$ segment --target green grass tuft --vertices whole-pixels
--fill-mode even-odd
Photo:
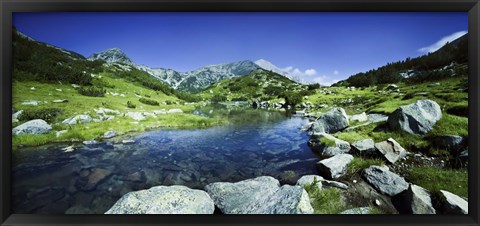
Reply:
[[[434,193],[437,193],[441,190],[445,190],[453,193],[460,196],[468,197],[468,174],[466,170],[459,170],[442,168],[432,167],[412,167],[408,170],[408,174],[406,180],[412,183],[422,187]]]

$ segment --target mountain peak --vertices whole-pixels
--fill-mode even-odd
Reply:
[[[89,60],[103,60],[109,63],[122,63],[132,65],[136,64],[120,49],[118,48],[111,48],[98,53],[95,53],[88,57]]]

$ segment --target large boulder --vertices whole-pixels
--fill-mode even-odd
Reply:
[[[279,181],[269,176],[263,176],[234,183],[220,182],[210,184],[205,187],[205,189],[214,201],[216,206],[225,214],[313,214],[313,209],[310,203],[308,194],[301,186],[295,186],[285,185],[281,187]]]
[[[436,211],[433,206],[430,193],[425,189],[419,186],[411,184],[408,189],[405,193],[407,205],[409,212],[415,214],[434,214],[437,212]]]
[[[381,155],[385,157],[385,159],[391,163],[394,163],[400,159],[406,156],[407,152],[406,151],[403,147],[401,147],[399,143],[394,140],[393,138],[390,138],[385,141],[377,143],[375,143],[375,147]]]
[[[348,154],[339,154],[330,158],[319,161],[316,165],[317,169],[319,172],[319,174],[329,179],[334,179],[338,178],[342,176],[346,173],[347,165],[352,161],[354,157],[352,155]]]
[[[349,152],[351,148],[349,143],[345,141],[336,138],[329,134],[325,133],[318,133],[320,134],[315,134],[311,136],[311,138],[308,143],[314,152],[315,151],[324,156],[334,156],[340,154],[348,153]]]
[[[396,130],[402,130],[407,132],[411,134],[418,134],[423,135],[427,133],[432,130],[435,124],[442,116],[441,108],[435,101],[429,100],[419,100],[414,103],[407,105],[402,106],[396,110],[389,116],[388,120],[388,124],[391,129]]]
[[[130,192],[121,197],[105,214],[213,214],[215,209],[213,200],[210,197],[205,191],[191,189],[187,187],[175,185],[176,186],[158,186],[145,190]]]
[[[439,135],[441,136],[436,136],[432,138],[432,144],[437,147],[442,148],[453,150],[457,150],[463,148],[466,144],[465,140],[463,137],[456,135]]]
[[[51,125],[50,125],[45,121],[41,119],[34,119],[36,120],[31,120],[24,123],[12,129],[12,133],[15,135],[26,134],[44,134],[49,133],[52,129]]]
[[[444,190],[440,190],[441,194],[443,197],[443,204],[445,213],[454,214],[468,214],[468,202],[462,198],[450,192]]]
[[[89,115],[77,115],[72,117],[71,117],[62,121],[63,124],[70,125],[74,125],[78,123],[89,123],[93,120],[92,119]]]
[[[360,140],[356,141],[351,144],[352,147],[355,152],[361,155],[373,155],[375,152],[374,140],[372,139],[363,139],[365,140]]]
[[[349,126],[349,122],[348,117],[344,109],[342,108],[333,108],[333,109],[327,112],[316,120],[312,125],[310,129],[314,134],[319,133],[334,133],[344,129],[348,127]]]
[[[364,170],[363,176],[367,182],[373,186],[377,190],[381,193],[390,196],[394,196],[408,189],[408,184],[405,179],[394,173],[389,171],[387,167],[371,166]]]

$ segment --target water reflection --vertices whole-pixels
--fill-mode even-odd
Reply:
[[[61,149],[71,144],[58,144],[18,150],[14,154],[14,213],[102,213],[109,209],[122,195],[130,191],[144,189],[154,186],[179,184],[194,188],[202,188],[209,183],[221,181],[232,182],[264,175],[274,176],[284,183],[293,183],[299,176],[314,173],[317,159],[307,146],[307,134],[298,129],[307,122],[303,118],[286,116],[286,112],[257,110],[236,106],[208,106],[197,110],[196,113],[214,117],[227,117],[235,123],[233,125],[193,130],[164,130],[152,131],[133,136],[134,144],[108,143],[101,143],[93,145],[76,145],[73,152],[65,152]]]

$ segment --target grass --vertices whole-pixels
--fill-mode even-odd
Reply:
[[[34,117],[47,118],[54,128],[50,134],[36,135],[25,135],[13,136],[12,140],[14,149],[21,145],[35,146],[53,142],[71,141],[72,139],[83,140],[97,139],[102,136],[104,132],[113,129],[119,134],[134,132],[140,132],[155,128],[202,128],[211,126],[227,124],[227,120],[223,118],[208,118],[196,115],[190,114],[196,107],[204,103],[187,104],[175,97],[134,84],[106,73],[101,73],[100,76],[96,76],[95,81],[105,87],[106,93],[104,97],[95,97],[80,95],[71,84],[60,84],[42,83],[31,81],[13,82],[13,107],[16,111],[23,110],[26,114],[21,122],[11,125],[16,126]],[[93,109],[106,108],[126,113],[130,111],[145,112],[151,112],[155,110],[179,108],[186,113],[176,114],[157,115],[157,119],[148,116],[146,120],[132,125],[133,120],[126,117],[116,116],[114,120],[76,125],[70,127],[60,124],[65,119],[80,114],[86,114],[94,118],[99,118]],[[153,99],[158,100],[158,107],[146,104],[140,104],[138,95],[142,96],[149,96]],[[38,100],[39,106],[22,105],[23,101]],[[68,132],[56,138],[56,132],[67,128]],[[67,103],[53,103],[53,100],[66,99]],[[130,109],[126,104],[136,105],[136,109]],[[52,115],[52,112],[62,112],[58,115]],[[172,103],[170,105],[164,104],[166,102]]]
[[[375,159],[360,157],[355,157],[348,165],[347,172],[349,175],[353,175],[372,165],[376,165],[380,166],[384,165],[384,161],[383,161],[380,159]]]
[[[441,190],[445,190],[453,193],[460,196],[464,197],[468,197],[468,174],[466,170],[459,170],[443,168],[431,167],[411,167],[408,171],[408,175],[405,180],[422,187],[434,193],[437,193]]]
[[[329,147],[335,147],[336,145],[335,141],[333,140],[331,140],[325,137],[321,137],[320,139],[320,143],[321,143]]]
[[[309,195],[311,204],[314,210],[314,214],[336,214],[346,209],[346,204],[343,198],[342,193],[339,189],[335,188],[324,189],[320,189],[315,185],[318,183],[322,183],[314,178],[314,181],[310,184],[305,186],[304,188]]]
[[[447,114],[444,113],[442,117],[435,125],[432,131],[430,131],[429,135],[443,135],[447,134],[463,136],[464,137],[468,137],[468,118]]]

